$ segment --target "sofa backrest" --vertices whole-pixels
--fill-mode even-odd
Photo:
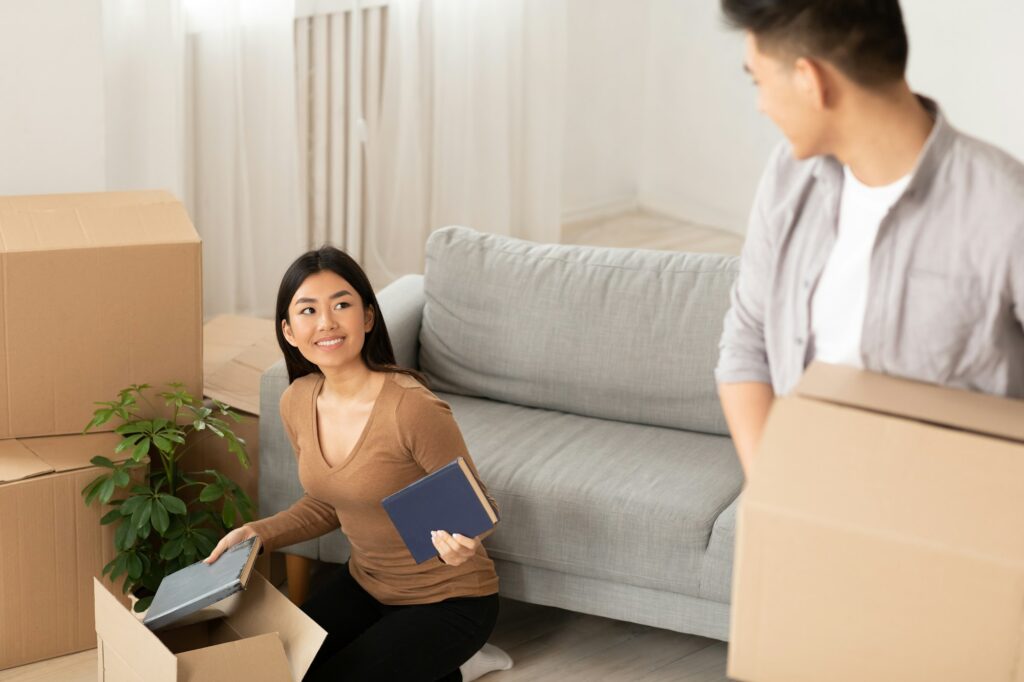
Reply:
[[[728,431],[720,408],[713,376],[722,324],[739,261],[733,256],[562,245],[544,245],[450,226],[432,233],[426,245],[425,302],[420,337],[419,364],[436,390],[602,418],[726,435]]]

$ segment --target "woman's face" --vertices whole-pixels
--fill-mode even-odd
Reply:
[[[299,350],[305,358],[324,370],[330,368],[341,368],[352,363],[362,363],[361,354],[365,336],[373,326],[373,310],[365,308],[361,299],[351,284],[334,272],[325,270],[307,277],[294,294],[288,312],[288,321],[282,321],[282,330],[287,341]]]

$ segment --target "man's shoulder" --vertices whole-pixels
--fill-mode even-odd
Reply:
[[[946,182],[955,183],[961,186],[982,191],[993,199],[1024,208],[1024,163],[1003,149],[965,133],[955,131],[948,158],[948,171],[943,176]]]

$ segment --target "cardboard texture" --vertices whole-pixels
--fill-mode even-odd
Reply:
[[[326,636],[326,632],[258,574],[254,574],[232,613],[157,632],[150,631],[98,581],[94,581],[95,621],[98,640],[98,682],[152,681],[157,682],[277,682],[281,680],[301,680]]]
[[[200,332],[202,316],[201,243],[182,205],[165,191],[130,192],[12,197],[0,197],[0,439],[78,433],[91,419],[95,401],[111,400],[127,385],[146,383],[162,389],[169,381],[180,381],[197,395],[202,383]],[[60,305],[58,329],[47,306]]]
[[[91,605],[92,581],[114,554],[113,527],[98,523],[106,508],[98,504],[85,507],[80,491],[101,471],[88,463],[96,453],[110,456],[120,437],[113,432],[52,438],[0,441],[0,562],[0,669],[93,648],[96,642]],[[104,583],[120,596],[120,581],[115,588],[106,578]]]
[[[728,676],[750,682],[830,680],[838,682],[888,679],[905,681],[986,680],[1024,681],[1024,402],[917,383],[818,363],[810,368],[793,395],[777,401],[770,414],[756,463],[741,502],[738,518]]]

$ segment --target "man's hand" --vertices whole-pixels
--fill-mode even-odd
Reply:
[[[431,532],[432,543],[445,564],[456,566],[461,565],[474,556],[480,544],[479,539],[471,538],[458,534],[452,535],[443,530]]]
[[[238,543],[248,539],[257,535],[257,533],[247,526],[244,525],[231,531],[222,538],[207,558],[203,560],[204,563],[211,564],[215,562],[224,551]]]
[[[749,479],[755,455],[769,411],[774,401],[774,391],[769,384],[756,382],[718,384],[719,395],[722,406],[745,476]]]

